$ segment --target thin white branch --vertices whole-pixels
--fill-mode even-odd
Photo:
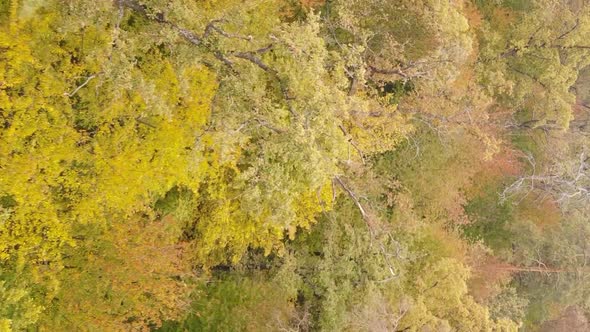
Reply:
[[[94,75],[89,76],[86,81],[79,86],[71,92],[70,93],[66,92],[64,94],[65,96],[72,97],[81,89],[87,85],[90,81],[96,77],[96,74],[92,74]]]

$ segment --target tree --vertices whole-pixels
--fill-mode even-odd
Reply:
[[[188,236],[195,239],[197,259],[207,267],[229,260],[237,261],[249,246],[262,247],[268,253],[282,248],[281,242],[286,231],[291,237],[298,227],[307,228],[314,222],[314,215],[330,206],[330,182],[340,171],[340,162],[363,158],[364,152],[390,148],[396,144],[405,130],[403,119],[396,117],[394,108],[361,96],[348,96],[348,88],[340,54],[327,50],[321,34],[319,18],[311,14],[305,21],[272,25],[268,13],[273,8],[268,1],[253,2],[250,8],[234,1],[213,9],[214,16],[199,27],[183,24],[174,7],[165,10],[156,3],[143,5],[132,1],[121,1],[122,5],[136,15],[148,20],[152,27],[164,33],[173,33],[218,68],[220,85],[213,106],[217,112],[213,112],[210,126],[217,129],[212,136],[212,148],[218,153],[214,162],[222,170],[210,177],[200,191],[199,210],[208,212],[197,217]],[[372,107],[378,107],[383,111],[378,122],[366,118]],[[246,21],[258,23],[256,30],[233,31],[238,26],[248,25]],[[372,146],[368,138],[380,137],[379,146]],[[222,17],[235,18],[230,22]],[[240,197],[239,202],[231,197]]]
[[[348,73],[353,82],[357,81],[360,88],[366,80],[385,82],[399,80],[425,83],[429,80],[440,82],[451,80],[457,72],[456,68],[466,61],[471,51],[471,37],[468,31],[468,25],[459,5],[455,5],[447,2],[427,1],[403,1],[393,2],[377,0],[375,1],[335,1],[327,4],[326,25],[328,32],[328,41],[333,48],[340,49],[352,59]]]
[[[542,128],[556,130],[567,128],[570,120],[575,97],[570,91],[576,80],[580,70],[588,65],[590,50],[584,43],[589,28],[588,19],[589,12],[586,5],[579,9],[567,2],[538,0],[524,2],[523,8],[510,8],[506,5],[497,5],[492,2],[480,3],[486,19],[479,35],[482,44],[478,67],[480,83],[486,87],[491,95],[523,112],[520,125],[529,128]]]
[[[16,293],[1,311],[17,330],[22,323],[14,320],[24,316],[33,325],[40,309],[49,304],[62,281],[63,255],[66,250],[76,253],[75,228],[85,224],[103,227],[127,222],[126,218],[139,212],[149,211],[154,195],[162,195],[178,183],[196,189],[208,165],[199,152],[203,147],[195,144],[209,115],[209,105],[216,87],[213,74],[197,62],[173,62],[152,44],[138,48],[110,39],[122,31],[122,23],[113,34],[111,21],[100,14],[111,7],[95,6],[93,14],[84,18],[97,24],[88,26],[67,18],[73,11],[84,9],[85,2],[74,8],[51,2],[37,8],[32,18],[29,7],[18,8],[19,1],[11,1],[10,25],[4,27],[0,42],[0,105],[2,124],[0,150],[0,193],[2,209],[2,222],[0,226],[0,261],[9,281],[12,275],[27,276],[31,279],[14,285]],[[12,302],[24,298],[22,294],[30,294],[32,304]],[[156,87],[161,95],[153,94]]]
[[[66,251],[63,260],[65,267],[60,276],[64,281],[51,304],[42,317],[38,326],[45,330],[65,329],[70,330],[138,330],[147,331],[151,327],[159,326],[163,320],[178,319],[184,315],[190,304],[190,296],[195,280],[187,255],[187,243],[177,243],[182,225],[180,221],[168,216],[161,220],[154,221],[138,218],[128,218],[125,223],[116,223],[106,229],[95,225],[79,226],[76,230],[77,246]]]

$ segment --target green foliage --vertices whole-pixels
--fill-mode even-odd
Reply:
[[[588,7],[577,11],[572,4],[564,3],[556,3],[552,1],[539,0],[530,2],[522,1],[505,1],[500,7],[489,2],[485,5],[487,16],[479,34],[481,44],[480,63],[478,70],[480,82],[487,88],[489,93],[516,110],[526,109],[531,116],[522,124],[530,128],[562,129],[567,128],[572,117],[572,107],[576,98],[570,91],[576,80],[580,70],[588,65],[588,50],[584,43],[587,26],[584,22],[588,19]]]
[[[330,184],[349,146],[342,128],[346,127],[354,136],[365,135],[373,128],[364,128],[351,121],[352,109],[368,112],[370,101],[347,96],[340,65],[326,67],[328,60],[339,64],[339,56],[326,50],[317,17],[311,15],[307,21],[280,24],[274,1],[260,1],[244,6],[239,1],[206,4],[203,20],[194,22],[192,12],[203,13],[201,6],[166,5],[156,1],[144,5],[131,1],[95,6],[86,0],[69,5],[57,2],[33,5],[12,1],[10,5],[10,23],[1,36],[0,103],[4,125],[0,147],[0,193],[5,199],[0,235],[0,258],[7,263],[18,256],[27,256],[26,264],[55,282],[75,277],[62,269],[64,252],[82,265],[91,264],[92,251],[74,240],[79,229],[97,227],[115,233],[137,225],[134,215],[153,215],[152,205],[163,214],[170,212],[185,225],[184,238],[190,240],[195,264],[208,268],[228,261],[237,262],[249,247],[262,247],[266,253],[281,252],[285,235],[293,236],[298,228],[310,228],[317,213],[331,206]],[[127,245],[98,232],[96,241],[114,244],[114,252],[104,257],[116,261]],[[380,125],[379,133],[391,141],[378,143],[390,146],[400,139],[400,129]],[[136,301],[146,301],[132,296],[129,307],[114,314],[133,318]],[[173,187],[190,193],[171,206]],[[97,271],[85,271],[77,277],[94,285]],[[202,43],[186,38],[189,30],[204,31]],[[230,34],[243,25],[250,38],[234,38]],[[243,21],[220,21],[212,32],[212,20],[233,16]],[[247,51],[255,46],[268,47],[269,52]],[[76,294],[66,291],[74,282],[65,284],[64,294]],[[241,49],[251,56],[235,55]],[[96,287],[99,297],[105,286]],[[390,114],[396,110],[383,106]]]
[[[461,190],[467,186],[479,160],[474,158],[476,147],[468,138],[459,133],[451,139],[447,140],[423,125],[416,136],[410,138],[401,146],[397,150],[386,153],[383,158],[377,161],[376,168],[381,174],[393,175],[396,180],[402,183],[412,196],[416,205],[424,212],[424,218],[435,220],[443,220],[450,223],[466,223],[462,205],[465,203],[465,198]],[[458,172],[464,175],[460,177],[452,176]]]
[[[503,317],[508,318],[514,321],[522,321],[525,316],[525,309],[527,309],[528,304],[528,300],[519,296],[516,289],[512,287],[507,287],[489,303],[490,312],[491,318],[501,318]]]
[[[332,211],[325,213],[310,231],[299,231],[295,239],[286,243],[287,252],[283,257],[254,255],[246,257],[230,272],[216,275],[195,300],[196,311],[204,314],[188,317],[184,322],[168,325],[169,330],[221,328],[256,331],[275,323],[284,328],[299,328],[317,331],[361,331],[409,329],[417,331],[424,328],[466,331],[516,331],[516,326],[499,313],[492,319],[486,308],[476,303],[468,293],[467,282],[470,275],[469,268],[462,262],[464,249],[461,240],[432,220],[421,218],[423,209],[406,201],[410,199],[402,193],[394,193],[394,205],[388,197],[389,186],[368,186],[373,175],[369,173],[351,183],[366,189],[367,200],[374,202],[371,208],[388,207],[380,217],[392,218],[390,222],[381,222],[373,216],[367,221],[362,218],[357,205],[346,197],[339,197]],[[378,165],[382,172],[377,178],[394,177],[393,160],[384,155]],[[291,314],[274,316],[283,317],[260,326],[257,317],[283,311],[287,306]],[[263,284],[272,288],[265,293],[279,292],[282,296],[254,296]],[[258,310],[261,306],[265,308],[270,301],[274,310]],[[262,268],[265,272],[251,272]],[[251,317],[246,322],[242,317]]]
[[[174,187],[165,194],[164,196],[159,198],[154,204],[154,210],[162,216],[171,215],[176,219],[182,222],[188,222],[194,219],[195,209],[194,203],[195,199],[195,194],[191,191],[187,189],[178,187]]]
[[[421,1],[417,2],[407,1],[392,2],[376,1],[364,2],[356,1],[334,2],[329,5],[336,27],[350,36],[350,40],[343,40],[344,43],[354,42],[371,51],[369,57],[369,65],[378,66],[389,60],[389,65],[412,63],[424,59],[448,56],[449,51],[454,48],[454,54],[459,58],[451,60],[459,62],[468,54],[462,53],[466,48],[468,53],[471,46],[467,31],[467,24],[458,7],[451,4],[432,1]],[[329,40],[338,44],[339,40]]]
[[[282,285],[265,276],[262,271],[244,275],[228,274],[198,286],[194,294],[195,300],[190,309],[198,314],[190,315],[181,322],[166,322],[158,331],[243,331],[264,331],[280,329],[282,323],[287,323],[294,313],[293,303],[290,302],[291,296]]]
[[[9,21],[10,13],[10,7],[11,1],[9,0],[1,0],[0,3],[0,21],[3,24],[7,23]]]
[[[499,199],[499,191],[500,187],[496,185],[489,185],[478,196],[469,200],[465,207],[465,211],[472,222],[463,227],[463,233],[469,240],[476,241],[482,239],[487,246],[494,250],[503,251],[510,249],[514,240],[511,232],[507,226],[515,222],[512,201],[501,202]]]
[[[42,296],[47,291],[33,282],[41,282],[41,278],[37,275],[31,275],[31,271],[26,269],[22,258],[21,258],[16,271],[10,271],[8,264],[3,264],[0,276],[0,331],[16,331],[25,330],[34,326],[34,323],[38,320],[42,313],[45,305],[50,303],[41,303],[35,300]]]

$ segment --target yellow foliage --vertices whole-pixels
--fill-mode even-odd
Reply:
[[[78,245],[73,238],[75,229],[81,224],[121,226],[131,227],[140,235],[137,221],[128,218],[138,212],[148,212],[154,198],[163,195],[174,186],[182,185],[196,192],[202,180],[210,170],[202,151],[208,148],[201,140],[203,129],[210,116],[210,104],[217,87],[215,75],[208,69],[195,63],[176,63],[168,60],[156,49],[149,49],[142,53],[143,63],[130,69],[103,75],[109,69],[110,28],[106,26],[77,27],[71,34],[60,34],[58,24],[65,22],[58,12],[46,12],[31,18],[17,18],[17,1],[11,1],[11,26],[0,33],[0,127],[0,206],[2,213],[0,228],[0,264],[14,268],[18,258],[44,288],[45,298],[34,299],[40,301],[51,301],[59,286],[56,275],[62,268],[64,250],[75,250]],[[118,254],[132,253],[134,249],[118,246]],[[141,51],[122,49],[113,61],[123,61],[120,53]],[[30,316],[31,325],[38,319]]]

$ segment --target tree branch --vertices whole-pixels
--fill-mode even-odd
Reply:
[[[564,38],[569,34],[575,30],[579,25],[579,18],[576,18],[576,21],[573,27],[556,38],[556,40],[559,40]]]
[[[165,19],[164,15],[161,13],[154,15],[150,15],[146,6],[140,4],[135,0],[118,0],[118,4],[131,9],[150,20],[171,26],[181,36],[190,43],[197,46],[202,45],[204,39],[210,36],[213,31],[227,38],[236,38],[251,41],[253,36],[242,36],[235,34],[228,33],[216,26],[217,23],[225,22],[225,19],[216,19],[209,22],[206,26],[202,35],[197,34]],[[278,81],[281,92],[287,103],[289,111],[294,118],[298,118],[297,114],[292,104],[288,89],[284,81],[279,77],[278,72],[266,65],[256,54],[263,54],[271,50],[274,44],[272,43],[267,46],[253,51],[246,51],[242,52],[234,51],[225,54],[218,50],[210,50],[217,59],[227,66],[235,73],[233,62],[227,57],[230,56],[246,60],[273,76]]]
[[[140,117],[138,117],[137,116],[136,121],[139,123],[147,126],[153,128],[157,128],[156,126]]]
[[[352,137],[353,136],[350,136],[342,124],[338,125],[338,126],[342,132],[347,138],[348,136],[348,141],[355,149],[359,155],[362,161],[363,165],[365,165],[366,164],[364,154],[362,151],[354,141]]]
[[[231,52],[233,53],[229,53],[229,55],[239,58],[247,60],[254,64],[263,70],[272,74],[275,75],[277,74],[275,70],[272,69],[264,63],[261,59],[256,56],[251,52]]]
[[[544,88],[548,90],[550,90],[549,89],[546,84],[545,84],[542,82],[537,78],[519,69],[509,65],[507,67],[515,72],[528,77],[540,85]]]
[[[81,89],[88,84],[91,80],[95,78],[97,74],[93,74],[86,79],[86,81],[76,88],[71,92],[70,93],[66,92],[64,94],[65,96],[72,97]]]
[[[369,221],[369,217],[366,211],[362,205],[354,192],[346,186],[339,176],[335,176],[334,179],[348,195],[352,200],[355,204],[359,210],[363,219],[367,224],[372,234],[372,229],[368,221]]]
[[[218,33],[223,36],[227,38],[236,39],[240,39],[248,41],[252,41],[253,37],[251,35],[245,36],[240,36],[242,35],[228,33],[218,27],[214,25],[210,25],[212,30],[216,31]]]

